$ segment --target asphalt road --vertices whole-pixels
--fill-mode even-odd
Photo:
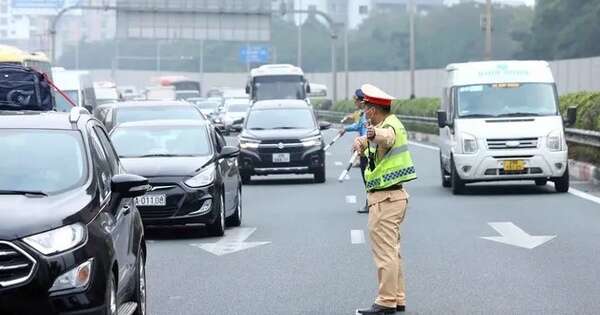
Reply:
[[[376,274],[368,243],[367,216],[354,212],[365,202],[359,170],[354,168],[348,181],[339,184],[336,179],[348,161],[351,136],[347,135],[332,148],[327,160],[327,183],[314,185],[310,177],[300,176],[255,177],[256,181],[243,190],[244,212],[242,228],[228,230],[225,239],[206,237],[202,228],[173,229],[149,231],[148,286],[149,314],[354,314],[356,308],[370,306],[376,294]],[[411,149],[420,178],[406,186],[411,196],[406,219],[402,227],[402,245],[407,281],[407,314],[600,314],[600,252],[599,240],[600,203],[571,194],[556,194],[551,186],[537,187],[531,183],[487,184],[472,186],[468,195],[454,196],[440,185],[437,150],[413,144]],[[531,250],[480,238],[502,236],[489,224],[499,222],[517,227],[532,236],[556,236]],[[513,237],[528,239],[513,228]],[[326,133],[328,139],[334,135],[331,131]]]

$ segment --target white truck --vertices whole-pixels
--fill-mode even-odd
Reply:
[[[447,66],[447,83],[443,90],[442,108],[438,113],[440,160],[443,186],[452,188],[454,195],[464,192],[466,183],[489,181],[520,180],[532,180],[537,185],[545,185],[549,181],[553,182],[557,192],[567,192],[569,188],[569,178],[567,148],[564,129],[564,122],[559,112],[559,104],[556,86],[549,64],[543,61],[491,61],[453,64]],[[574,124],[576,113],[574,108],[569,108],[567,124]]]
[[[305,78],[301,68],[288,64],[268,64],[252,69],[250,73],[246,87],[246,93],[253,102],[262,100],[283,99],[299,99],[308,101],[307,93],[310,93],[310,86],[308,82]]]

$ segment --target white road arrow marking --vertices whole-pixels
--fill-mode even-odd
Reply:
[[[354,195],[347,195],[345,198],[346,203],[355,204],[357,203],[357,197]]]
[[[354,244],[360,244],[365,243],[365,238],[363,230],[351,230],[351,243]]]
[[[488,224],[503,236],[489,237],[480,237],[484,239],[528,249],[532,249],[541,245],[555,238],[557,236],[534,236],[530,235],[511,222],[489,222]]]
[[[343,163],[339,161],[335,161],[334,164],[336,166],[343,166]]]
[[[221,256],[233,253],[247,249],[271,243],[272,242],[245,242],[256,230],[256,228],[234,228],[226,231],[226,235],[215,243],[200,243],[190,244],[190,245],[204,250],[217,256]]]

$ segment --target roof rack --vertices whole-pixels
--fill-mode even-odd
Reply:
[[[73,107],[70,112],[69,119],[70,122],[73,123],[77,123],[79,120],[82,114],[86,115],[90,115],[90,113],[86,108],[82,107]]]

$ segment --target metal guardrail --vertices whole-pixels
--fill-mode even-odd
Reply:
[[[596,148],[600,148],[600,132],[594,131],[571,128],[565,128],[565,135],[568,142],[589,146]],[[399,115],[398,116],[403,122],[420,123],[430,125],[437,125],[437,118],[430,117]],[[325,118],[339,122],[347,113],[331,111],[316,111],[317,116]]]

